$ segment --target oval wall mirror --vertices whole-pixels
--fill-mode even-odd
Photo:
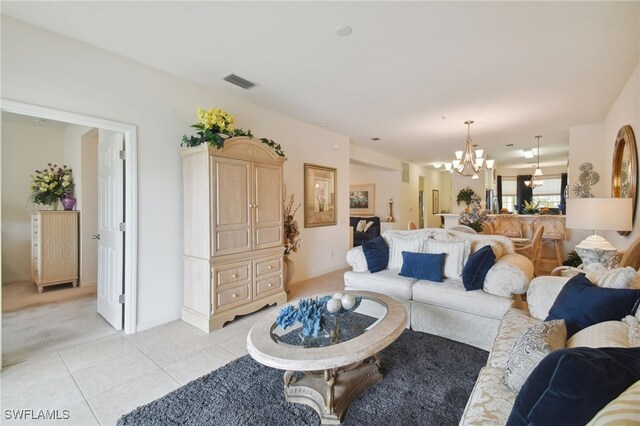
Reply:
[[[635,221],[636,199],[637,161],[635,140],[633,131],[630,125],[626,125],[621,127],[617,135],[614,150],[612,172],[612,183],[611,196],[615,198],[631,198],[633,207],[632,218],[632,226]],[[624,236],[629,235],[632,231],[618,231],[619,234]]]

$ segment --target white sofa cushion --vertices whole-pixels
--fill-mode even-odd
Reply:
[[[413,294],[413,301],[420,302],[465,312],[500,320],[513,303],[512,299],[492,295],[480,290],[466,291],[460,279],[446,279],[441,283],[423,280],[418,281],[412,286]]]
[[[403,262],[402,253],[403,251],[419,253],[425,253],[425,240],[421,234],[407,237],[403,236],[394,236],[389,244],[390,250],[388,269],[390,269],[399,271],[402,267]]]
[[[592,283],[600,287],[609,288],[625,289],[633,286],[636,273],[636,270],[632,267],[628,266],[628,267],[613,268],[608,270],[606,269],[587,273],[586,276]]]
[[[443,273],[446,278],[457,278],[461,277],[464,266],[468,259],[470,253],[471,241],[469,240],[445,241],[439,241],[435,239],[428,239],[426,245],[426,252],[433,254],[444,253],[446,254]]]
[[[498,296],[507,297],[511,297],[515,294],[521,294],[526,293],[530,282],[533,277],[534,271],[533,265],[531,261],[525,257],[514,253],[509,253],[499,258],[487,273],[483,287],[485,292]]]
[[[347,271],[344,275],[345,288],[347,287],[359,290],[371,291],[387,295],[395,298],[408,300],[412,300],[412,286],[416,281],[416,279],[407,277],[400,276],[397,270],[391,270],[387,269],[376,273]]]
[[[532,280],[527,291],[527,301],[530,314],[533,318],[544,320],[548,315],[550,309],[562,288],[569,278],[564,277],[546,276],[542,276]]]
[[[526,312],[515,308],[510,308],[502,319],[498,333],[493,343],[488,361],[488,365],[498,368],[504,369],[512,349],[517,338],[530,327],[540,323],[540,320],[533,318]]]
[[[368,272],[368,265],[363,250],[362,246],[354,247],[347,252],[346,260],[347,262],[354,272]]]

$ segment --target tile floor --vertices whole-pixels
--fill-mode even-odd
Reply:
[[[254,314],[243,316],[228,324],[221,330],[207,334],[179,320],[131,335],[126,335],[104,326],[95,319],[95,299],[88,300],[80,298],[75,300],[79,305],[70,310],[67,303],[57,305],[67,309],[56,309],[50,304],[3,315],[3,369],[0,377],[2,388],[2,424],[18,424],[113,425],[120,416],[224,365],[234,359],[246,354],[246,336],[252,325],[263,316],[278,308],[267,307]],[[343,269],[292,286],[289,300],[324,293],[328,294],[343,288]],[[65,420],[7,420],[7,410],[14,409],[57,410],[61,416],[68,409],[69,418]],[[66,317],[55,317],[62,311],[73,311]],[[90,318],[86,323],[77,318]],[[84,317],[78,316],[84,310]]]

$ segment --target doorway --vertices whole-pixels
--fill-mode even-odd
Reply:
[[[115,155],[113,151],[115,145],[110,145],[110,156],[117,155],[121,160],[123,193],[118,201],[122,207],[122,220],[116,220],[111,216],[104,216],[104,210],[112,210],[98,204],[98,217],[111,219],[105,223],[111,231],[117,230],[121,239],[114,244],[120,256],[120,263],[117,262],[117,252],[115,256],[116,262],[110,263],[111,269],[101,272],[106,275],[117,274],[122,288],[118,290],[118,294],[111,293],[102,295],[111,307],[117,306],[120,324],[115,324],[116,328],[124,329],[125,333],[130,334],[136,332],[136,309],[137,283],[136,279],[137,263],[137,242],[136,238],[137,230],[137,204],[136,181],[137,175],[136,158],[137,146],[136,127],[132,125],[110,121],[98,118],[11,101],[1,100],[1,111],[46,120],[50,120],[98,129],[98,135],[102,132],[108,137],[112,135],[120,135],[121,147]],[[109,253],[107,258],[114,259],[114,253]],[[88,132],[86,137],[91,139],[92,133]],[[113,276],[105,277],[113,282]],[[100,298],[100,288],[97,296]],[[114,318],[106,319],[111,322]],[[90,155],[89,150],[85,154]]]

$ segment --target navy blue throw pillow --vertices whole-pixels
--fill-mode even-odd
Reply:
[[[635,304],[640,297],[640,290],[603,288],[598,287],[590,282],[584,274],[578,274],[570,279],[564,286],[558,295],[545,320],[564,319],[567,329],[567,339],[579,331],[591,325],[606,321],[619,320],[632,313]]]
[[[443,282],[443,267],[446,254],[445,253],[433,254],[417,253],[402,251],[403,262],[400,274],[402,276],[438,282]]]
[[[581,347],[554,351],[542,359],[526,380],[517,396],[506,426],[535,425],[560,425],[567,426],[587,424],[603,407],[640,379],[640,348],[592,348]]]
[[[371,273],[379,272],[387,268],[389,257],[389,248],[381,235],[368,240],[363,240],[362,245],[363,251],[366,259],[368,268]]]
[[[488,245],[481,248],[469,256],[468,260],[463,269],[462,277],[463,285],[467,291],[482,289],[486,275],[490,269],[495,263],[496,257],[490,245]]]

